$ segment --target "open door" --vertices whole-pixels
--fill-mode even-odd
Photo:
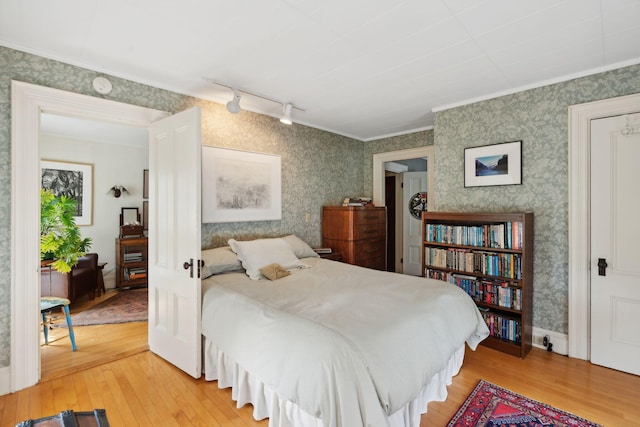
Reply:
[[[200,108],[193,108],[153,123],[150,128],[149,160],[150,164],[149,233],[149,349],[197,379],[201,376],[201,286],[199,265],[201,249],[201,160]]]
[[[422,251],[422,218],[421,213],[423,209],[424,199],[423,195],[427,192],[427,171],[422,172],[406,172],[402,173],[403,179],[403,274],[413,275],[418,276],[422,275],[422,261],[421,257]]]

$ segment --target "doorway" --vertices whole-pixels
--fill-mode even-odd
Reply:
[[[40,123],[40,113],[45,112],[66,116],[88,118],[106,122],[126,124],[146,128],[152,123],[170,114],[165,112],[16,81],[12,81],[12,144],[11,240],[12,244],[11,275],[11,380],[10,391],[13,392],[36,384],[40,378],[39,313],[39,286],[23,286],[24,283],[39,283],[39,197],[40,179],[39,175]]]
[[[109,292],[93,300],[84,295],[73,302],[70,308],[72,316],[88,309],[118,293],[114,290],[116,265],[114,238],[118,236],[119,216],[123,207],[135,207],[142,211],[144,170],[148,168],[148,151],[149,137],[148,130],[144,128],[41,112],[40,117],[40,160],[45,160],[54,165],[59,161],[65,164],[80,165],[91,170],[87,185],[90,193],[89,211],[82,214],[87,220],[78,222],[82,238],[91,238],[91,246],[88,252],[97,254],[99,264],[104,265],[98,273],[103,275],[105,287]],[[78,326],[74,328],[80,351],[70,356],[70,343],[67,329],[56,327],[50,330],[49,345],[41,346],[41,379],[48,379],[116,359],[122,355],[140,351],[147,346],[146,330],[141,334],[142,325],[104,324],[91,326]],[[127,188],[119,197],[114,197],[114,192],[109,190],[116,185]],[[121,342],[126,342],[128,348],[122,348]],[[57,310],[52,314],[57,317]]]
[[[373,199],[376,206],[387,206],[388,210],[391,210],[386,198],[386,181],[387,169],[392,169],[392,172],[400,174],[405,171],[408,171],[408,167],[400,163],[403,161],[407,161],[411,159],[420,159],[417,161],[424,162],[426,158],[428,165],[433,165],[434,159],[434,146],[427,146],[384,153],[378,153],[373,155]],[[401,264],[399,266],[399,259],[404,257],[403,250],[403,218],[402,211],[406,210],[402,206],[402,190],[396,187],[396,206],[395,211],[396,223],[401,222],[395,227],[396,242],[395,249],[397,262],[395,271],[402,272]],[[428,199],[429,209],[433,209],[435,197],[434,184],[434,167],[427,167],[427,188],[429,188]]]
[[[591,225],[590,196],[590,153],[591,122],[597,119],[614,116],[637,113],[640,102],[640,94],[636,94],[610,99],[576,105],[569,107],[569,302],[569,326],[568,330],[569,348],[569,357],[591,360],[590,342],[591,326],[590,320],[591,288],[590,270],[598,268],[592,258],[590,229]]]

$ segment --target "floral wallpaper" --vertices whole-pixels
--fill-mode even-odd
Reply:
[[[405,135],[395,136],[367,142],[364,145],[363,162],[364,194],[370,197],[373,193],[373,154],[390,152],[419,147],[430,145],[434,145],[434,135],[433,130],[426,130]]]
[[[636,65],[596,75],[526,91],[436,113],[435,118],[435,184],[438,197],[438,211],[530,211],[534,213],[534,285],[533,326],[566,334],[568,329],[568,106],[640,92],[640,66]],[[464,188],[463,174],[464,160],[464,148],[487,145],[522,139],[522,185]]]
[[[0,369],[10,365],[10,280],[11,244],[10,222],[11,201],[10,88],[12,79],[175,113],[196,106],[202,108],[202,144],[281,155],[282,164],[282,199],[283,217],[281,221],[250,222],[218,224],[202,224],[202,248],[224,245],[229,237],[246,238],[261,236],[278,236],[294,233],[313,246],[321,245],[321,207],[326,204],[339,204],[346,195],[362,194],[363,173],[361,165],[363,142],[300,125],[284,126],[277,119],[245,111],[235,115],[228,114],[225,106],[111,76],[113,91],[107,96],[98,95],[92,88],[92,81],[100,73],[40,57],[0,46]],[[311,221],[305,222],[305,214],[310,213]]]
[[[110,76],[114,88],[110,95],[100,96],[92,90],[92,81],[99,73],[0,46],[0,368],[8,366],[10,359],[10,263],[11,259],[10,214],[11,207],[10,84],[12,79],[176,113],[194,106],[202,107],[202,144],[281,155],[282,162],[283,216],[282,221],[212,224],[202,224],[202,248],[224,245],[229,237],[248,238],[295,233],[312,245],[319,245],[321,240],[320,219],[321,207],[326,204],[339,204],[346,195],[372,195],[372,154],[435,144],[435,172],[438,209],[468,211],[485,210],[502,211],[525,210],[535,212],[534,298],[534,326],[563,333],[567,332],[567,109],[569,105],[640,92],[640,66],[633,66],[436,113],[434,129],[375,141],[363,142],[300,125],[285,127],[273,118],[244,111],[237,115],[230,115],[222,105]],[[465,147],[485,145],[523,139],[523,184],[518,186],[467,188],[463,186],[463,151]],[[312,221],[304,222],[307,212]]]

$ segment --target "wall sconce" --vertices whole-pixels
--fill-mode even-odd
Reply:
[[[124,192],[128,193],[128,191],[125,187],[115,185],[117,186],[113,186],[109,191],[113,191],[113,194],[115,198],[119,198]]]

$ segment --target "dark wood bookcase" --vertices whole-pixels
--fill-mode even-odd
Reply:
[[[148,282],[148,241],[147,237],[125,237],[123,238],[116,238],[116,288],[122,288],[147,286]]]
[[[533,213],[474,213],[424,212],[422,220],[423,234],[422,275],[428,277],[453,283],[465,290],[475,301],[492,332],[481,344],[523,358],[532,347],[533,248]]]

